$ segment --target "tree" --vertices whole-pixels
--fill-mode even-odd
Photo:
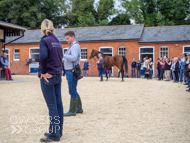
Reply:
[[[129,14],[131,19],[134,19],[136,24],[140,24],[144,23],[146,27],[147,26],[162,26],[179,25],[188,24],[190,12],[190,1],[188,0],[121,0],[123,1],[122,4],[125,9],[126,9],[126,13]]]
[[[54,1],[48,0],[29,0],[25,1],[15,0],[1,0],[0,3],[0,10],[1,8],[0,15],[0,20],[11,23],[21,25],[29,29],[33,29],[40,28],[41,23],[43,20],[43,19],[47,18],[53,21],[54,25],[56,28],[59,27],[66,22],[63,18],[64,17],[63,12],[65,8],[65,0],[58,0]]]
[[[95,14],[96,20],[99,24],[103,21],[107,20],[108,23],[108,17],[114,14],[115,12],[114,5],[114,1],[112,0],[100,0],[99,3],[99,7],[98,5],[96,16]]]
[[[68,10],[67,14],[66,14],[69,21],[68,22],[68,26],[71,27],[79,27],[94,26],[96,23],[94,16],[95,11],[94,8],[93,3],[94,5],[94,0],[71,0],[71,5],[72,5],[70,10]]]
[[[127,14],[118,14],[117,16],[113,18],[111,22],[109,22],[109,25],[130,25],[131,24],[130,20],[130,16]]]
[[[190,11],[190,1],[188,0],[169,0],[171,1],[165,0],[161,0],[163,1],[158,1],[158,9],[160,13],[158,17],[159,21],[158,25],[160,26],[165,25],[180,25],[189,24],[188,19],[189,19]]]

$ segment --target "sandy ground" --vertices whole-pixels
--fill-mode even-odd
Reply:
[[[126,78],[124,82],[117,78],[110,78],[109,81],[100,82],[98,77],[88,77],[79,81],[78,87],[78,91],[82,99],[84,112],[83,114],[78,114],[74,117],[64,117],[64,124],[63,135],[60,142],[69,143],[190,143],[190,93],[186,92],[186,86],[182,85],[179,89],[179,83],[167,82],[163,81],[139,79]],[[39,79],[35,76],[20,76],[16,75],[12,77],[16,80],[28,80],[25,82],[11,83],[0,83],[0,143],[37,143],[45,131],[48,127],[48,119],[45,119],[48,115],[47,107],[40,89]],[[64,111],[68,112],[70,98],[66,79],[63,76],[62,89],[62,99],[64,107]]]

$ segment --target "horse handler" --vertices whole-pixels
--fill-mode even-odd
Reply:
[[[65,38],[68,44],[70,44],[70,46],[65,54],[63,55],[64,59],[64,65],[66,72],[66,78],[68,82],[69,94],[71,95],[70,104],[70,108],[68,112],[64,114],[65,117],[70,116],[75,116],[77,112],[78,113],[83,113],[82,105],[80,97],[77,91],[77,76],[74,72],[74,70],[73,70],[75,66],[80,65],[80,62],[81,50],[79,45],[75,38],[75,34],[73,31],[69,31],[65,33]]]
[[[103,76],[102,75],[103,71],[104,61],[101,53],[99,53],[98,56],[99,58],[97,64],[98,64],[98,68],[100,77],[100,81],[103,81]]]
[[[61,83],[62,63],[62,58],[63,56],[62,51],[62,47],[60,42],[54,34],[54,29],[53,24],[50,20],[46,19],[42,22],[41,27],[41,31],[44,36],[42,38],[40,42],[40,57],[39,64],[38,77],[40,78],[41,88],[44,97],[49,111],[50,124],[49,131],[48,133],[44,133],[45,138],[41,138],[40,141],[42,142],[46,142],[59,141],[62,135],[63,121],[63,108],[61,96]]]

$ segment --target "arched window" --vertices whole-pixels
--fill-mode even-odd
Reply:
[[[121,46],[119,47],[118,48],[118,55],[120,55],[126,57],[126,47],[122,46]]]
[[[159,50],[159,54],[160,52],[159,57],[164,57],[165,55],[168,59],[169,55],[169,48],[166,46],[161,46]]]

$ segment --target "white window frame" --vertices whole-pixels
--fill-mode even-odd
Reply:
[[[104,47],[99,47],[99,52],[100,50],[100,49],[105,48],[111,48],[112,50],[112,57],[113,55],[113,47],[106,46]],[[110,54],[108,53],[103,53],[106,54]]]
[[[149,54],[153,54],[153,60],[152,58],[153,62],[152,68],[153,70],[153,75],[152,75],[154,78],[155,74],[155,68],[154,68],[156,64],[154,63],[156,63],[155,60],[155,47],[151,46],[142,46],[144,47],[139,47],[139,61],[140,59],[141,54],[140,50],[143,48],[153,48],[153,53],[145,53],[148,55]],[[141,63],[141,70],[143,70],[143,63]]]
[[[118,48],[118,55],[125,56],[126,58],[126,47],[125,46],[121,46],[119,47]],[[125,55],[121,54],[123,55],[119,54],[120,52],[120,48],[125,48]],[[122,50],[122,52],[123,52],[123,51]]]
[[[19,48],[15,48],[14,50],[13,48],[13,60],[16,61],[20,61],[20,49]],[[15,50],[19,50],[19,59],[15,59],[15,53],[16,55]]]
[[[169,58],[169,47],[167,46],[162,46],[160,47],[159,48],[159,57],[161,57],[161,48],[168,48],[168,57],[166,58]],[[162,57],[163,57],[163,56],[162,55]]]
[[[106,46],[104,47],[99,47],[99,51],[103,48],[111,48],[112,50],[112,56],[114,56],[113,52],[113,50],[114,52],[113,47]],[[114,75],[114,71],[112,66],[112,77]],[[109,53],[102,53],[105,54],[111,54]]]
[[[86,48],[81,48],[81,59],[79,60],[84,61],[86,61],[88,58],[88,49]],[[82,49],[86,49],[86,55],[87,53],[86,58],[87,59],[82,59]]]
[[[190,45],[186,45],[184,46],[183,47],[183,53],[188,53],[184,51],[185,47],[190,47]]]
[[[41,49],[38,47],[31,47],[33,48],[29,48],[29,58],[31,58],[32,53],[30,53],[30,50],[33,49]],[[38,74],[36,73],[31,73],[31,66],[33,65],[29,64],[29,73],[32,74]],[[39,63],[37,61],[36,64],[37,68],[39,65]],[[40,54],[40,53],[39,52],[39,54]],[[37,65],[37,63],[38,63],[38,64]]]

